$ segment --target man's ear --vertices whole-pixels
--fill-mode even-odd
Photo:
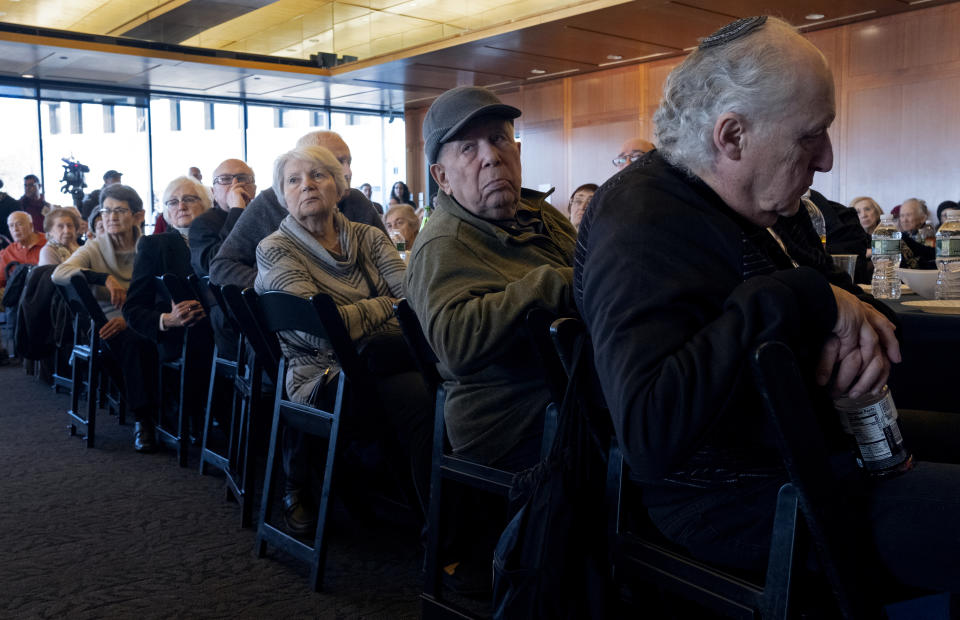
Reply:
[[[438,185],[441,190],[445,193],[450,194],[449,184],[446,178],[444,166],[439,163],[433,163],[429,169],[431,175]]]
[[[727,112],[718,117],[713,129],[713,138],[714,144],[721,156],[731,160],[739,160],[746,142],[745,137],[745,123],[742,116],[733,112]]]

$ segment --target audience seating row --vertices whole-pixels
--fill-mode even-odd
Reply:
[[[241,334],[238,361],[223,359],[213,348],[202,429],[200,473],[212,468],[224,471],[229,495],[240,503],[242,527],[251,526],[257,454],[267,450],[255,550],[262,558],[268,544],[311,565],[310,586],[318,592],[323,586],[327,525],[340,425],[350,414],[357,390],[369,390],[371,381],[331,299],[323,294],[307,300],[283,293],[260,294],[227,286],[221,289],[193,280],[183,283],[168,275],[161,279],[171,299],[200,298],[206,306],[220,305]],[[644,518],[642,498],[636,498],[615,437],[610,437],[606,496],[611,580],[629,602],[638,584],[673,593],[730,617],[787,618],[797,605],[796,587],[808,587],[807,552],[815,551],[823,573],[813,581],[829,586],[830,596],[815,602],[835,605],[843,617],[858,617],[875,612],[857,577],[857,550],[842,498],[829,483],[823,442],[806,430],[813,414],[791,351],[777,342],[759,346],[752,368],[769,413],[777,428],[790,481],[780,489],[767,573],[759,578],[735,574],[696,560],[663,539]],[[510,491],[515,474],[462,459],[451,452],[443,421],[444,390],[434,356],[410,307],[402,300],[395,308],[406,341],[430,389],[436,393],[433,455],[422,605],[423,618],[473,617],[470,612],[447,599],[441,584],[441,545],[446,527],[442,504],[451,484],[460,484],[504,497]],[[102,354],[105,346],[96,333],[106,320],[81,277],[61,289],[74,316],[70,419],[86,428],[87,447],[95,446],[96,410],[102,399],[124,422],[124,407]],[[311,545],[272,525],[281,430],[286,424],[329,441],[317,528]],[[544,455],[551,444],[560,400],[571,397],[567,381],[578,366],[590,373],[590,380],[578,382],[576,397],[595,410],[605,410],[593,373],[588,336],[580,320],[532,314],[526,318],[556,401],[545,418]],[[342,366],[335,404],[330,412],[288,400],[284,388],[285,363],[275,334],[284,330],[301,330],[329,339]],[[180,359],[169,365],[180,373],[180,398],[176,426],[167,432],[182,466],[186,464],[188,429],[183,377],[192,353],[188,329]],[[226,385],[232,394],[228,412],[217,412],[218,385]],[[225,430],[225,452],[214,451],[210,438],[216,423]],[[270,419],[269,443],[259,446],[257,438]],[[86,415],[78,410],[83,392],[87,397]]]

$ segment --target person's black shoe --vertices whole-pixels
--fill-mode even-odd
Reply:
[[[153,426],[147,423],[137,422],[135,424],[134,447],[137,452],[146,453],[150,453],[155,452],[157,448],[156,443],[154,430]]]
[[[302,491],[298,490],[287,491],[283,498],[284,522],[289,533],[298,537],[308,537],[314,534],[316,529],[317,512],[310,507],[301,499]]]

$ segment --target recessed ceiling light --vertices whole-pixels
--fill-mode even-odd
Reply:
[[[60,56],[59,59],[63,60],[67,60],[69,58],[66,56]]]
[[[805,19],[813,21],[822,19],[826,16],[824,14],[816,13],[812,13],[805,16]]]
[[[24,73],[26,74],[21,74],[22,79],[23,78],[30,79],[36,77],[32,74]]]
[[[546,71],[542,69],[532,69],[530,72],[533,74],[537,74],[537,75],[546,73]]]
[[[615,61],[622,60],[624,56],[614,54],[610,54],[605,57],[609,60]]]
[[[314,43],[319,43],[319,39],[315,38],[311,39],[309,39],[309,42]]]
[[[289,48],[285,51],[296,53],[294,52],[297,52],[297,49],[293,48]]]

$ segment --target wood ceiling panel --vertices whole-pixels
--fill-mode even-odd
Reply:
[[[494,37],[488,41],[487,46],[517,52],[522,52],[587,64],[598,67],[619,59],[612,59],[607,56],[618,56],[625,60],[651,56],[655,54],[677,52],[674,48],[656,45],[606,34],[571,28],[561,24],[548,24],[541,27],[521,30]]]
[[[568,27],[593,32],[598,32],[659,46],[681,50],[697,45],[698,39],[708,35],[732,20],[729,16],[695,7],[669,3],[664,3],[652,6],[631,2],[595,12],[583,14],[563,21]]]
[[[541,55],[493,48],[481,43],[469,44],[465,50],[458,48],[443,50],[429,54],[426,62],[432,65],[494,75],[498,75],[513,79],[525,79],[531,77],[531,71],[537,69],[552,74],[573,70],[584,70],[592,68],[588,63]]]
[[[779,17],[796,26],[812,25],[816,22],[804,19],[807,14],[817,13],[824,15],[825,21],[875,10],[878,15],[901,10],[904,6],[896,0],[785,0],[773,3],[768,0],[682,0],[682,4],[725,15],[735,18],[757,15],[771,15]]]

